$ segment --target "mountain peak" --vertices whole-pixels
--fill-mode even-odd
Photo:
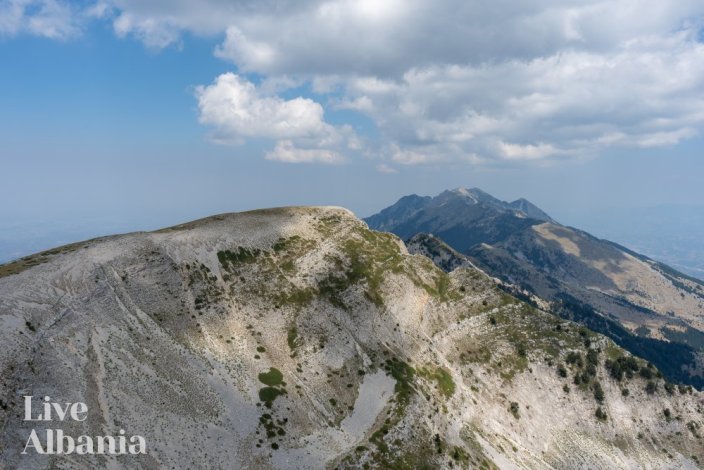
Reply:
[[[513,209],[518,210],[522,212],[527,216],[531,218],[551,222],[555,221],[546,213],[538,207],[523,197],[516,200],[507,205]]]
[[[523,214],[517,214],[520,218],[524,216],[531,219],[548,222],[555,222],[549,215],[525,198],[518,199],[510,203],[503,201],[480,189],[475,187],[471,188],[461,187],[444,191],[429,201],[432,204],[443,205],[453,201],[460,201],[471,205],[480,204],[484,204],[497,211],[502,212],[519,212]],[[412,197],[420,198],[419,196],[413,195],[402,198],[399,202]],[[428,199],[423,201],[428,204]]]
[[[394,232],[405,240],[420,232],[435,233],[451,246],[456,243],[460,252],[481,241],[496,242],[512,232],[553,219],[536,207],[527,202],[515,207],[494,197],[478,188],[459,187],[451,190],[446,190],[434,197],[409,196],[402,198],[395,204],[379,213],[365,219],[371,229]],[[473,226],[473,235],[466,237],[463,227]]]
[[[505,203],[478,188],[473,188],[460,187],[453,189],[444,191],[432,199],[435,201],[440,201],[444,202],[450,200],[459,200],[468,201],[473,204],[482,203],[486,203],[499,207]]]
[[[495,200],[497,199],[480,189],[475,187],[471,188],[459,187],[454,189],[445,191],[444,193],[448,193],[454,195],[471,198],[478,201],[487,200]]]

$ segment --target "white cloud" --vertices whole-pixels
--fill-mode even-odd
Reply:
[[[593,155],[608,147],[645,147],[674,145],[697,134],[704,125],[704,45],[693,38],[693,32],[684,30],[664,36],[649,37],[631,41],[609,52],[568,51],[527,61],[512,60],[474,66],[442,65],[408,70],[401,79],[351,78],[345,81],[346,97],[342,105],[365,112],[377,123],[386,139],[394,143],[397,150],[388,153],[393,161],[408,164],[463,159],[473,155],[495,160],[538,160]],[[356,103],[372,103],[363,107]]]
[[[531,144],[524,145],[501,142],[499,144],[499,154],[504,158],[508,160],[536,160],[554,156],[561,152],[551,144],[539,143],[535,145]]]
[[[167,21],[159,21],[149,18],[139,19],[128,13],[122,13],[114,19],[113,26],[115,33],[120,37],[125,37],[130,34],[136,37],[140,40],[148,47],[154,49],[162,49],[180,41],[180,29]]]
[[[324,110],[320,104],[312,100],[300,97],[289,100],[284,100],[276,96],[262,96],[253,83],[233,73],[226,73],[219,76],[212,85],[196,87],[201,123],[213,126],[216,139],[220,141],[229,141],[240,142],[243,138],[262,137],[277,139],[304,138],[335,139],[336,129],[324,121]]]
[[[0,3],[0,34],[5,35],[14,35],[18,33],[22,27],[24,22],[24,11],[25,7],[24,2],[16,1],[8,1]]]
[[[377,0],[373,2],[346,0],[305,2],[297,10],[271,9],[267,3],[232,23],[218,55],[234,61],[242,70],[266,74],[295,74],[312,75],[347,74],[398,77],[410,69],[443,64],[478,64],[510,59],[526,60],[553,55],[559,51],[573,49],[601,52],[638,37],[672,31],[682,26],[682,20],[703,14],[702,2],[695,0],[677,0],[669,2],[658,0],[539,0],[531,2],[466,0],[431,1],[427,0]]]
[[[327,161],[352,149],[383,155],[386,160],[404,165],[455,161],[476,162],[544,161],[600,154],[605,148],[670,146],[698,134],[704,126],[704,49],[700,38],[704,17],[702,0],[497,0],[489,3],[483,0],[198,0],[101,0],[90,8],[111,19],[116,35],[136,37],[154,49],[182,43],[184,33],[218,38],[215,55],[236,65],[239,75],[223,74],[212,85],[197,88],[201,122],[213,128],[213,139],[234,144],[252,138],[267,138],[279,142],[269,156],[281,160]],[[65,9],[69,3],[58,0],[0,0],[0,34],[10,35],[22,32],[69,38],[91,14]],[[348,126],[333,126],[324,121],[324,106],[366,114],[378,128],[381,141],[370,152]],[[282,100],[278,93],[308,84],[314,92],[327,98]],[[243,76],[262,77],[257,88]],[[69,19],[62,11],[75,11]]]
[[[19,34],[27,34],[59,40],[65,40],[79,35],[81,30],[81,11],[70,3],[57,0],[0,0],[0,35],[13,36]]]
[[[345,160],[340,153],[332,150],[320,148],[305,149],[297,148],[294,143],[289,140],[285,140],[277,143],[274,149],[266,154],[266,159],[288,163],[324,163],[328,164],[341,163]]]
[[[212,139],[220,143],[233,144],[243,144],[247,139],[258,138],[274,139],[279,141],[274,150],[267,155],[267,159],[289,162],[316,162],[335,163],[343,160],[337,149],[344,147],[357,150],[360,145],[352,129],[346,126],[337,128],[325,122],[323,106],[313,100],[301,97],[285,100],[275,95],[269,96],[264,94],[251,82],[233,73],[221,74],[210,86],[200,86],[196,88],[201,123],[212,127]]]

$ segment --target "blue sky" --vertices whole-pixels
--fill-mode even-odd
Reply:
[[[503,2],[499,10],[477,2],[311,0],[304,2],[153,1],[65,2],[57,0],[0,0],[0,260],[89,236],[163,226],[220,212],[293,204],[341,204],[366,217],[408,193],[435,194],[450,187],[477,186],[503,199],[528,198],[561,221],[608,235],[609,227],[599,223],[598,211],[674,204],[703,207],[704,48],[701,37],[704,8],[699,2],[583,1]]]

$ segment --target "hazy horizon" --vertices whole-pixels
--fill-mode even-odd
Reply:
[[[552,210],[548,207],[536,204],[560,223],[587,231],[595,236],[613,241],[667,264],[689,275],[704,279],[704,249],[699,241],[704,239],[704,206],[686,205],[665,205],[645,207],[587,209],[580,212]],[[227,210],[196,214],[163,214],[161,218],[146,220],[123,216],[117,219],[103,218],[91,218],[75,220],[17,220],[13,226],[0,221],[0,264],[43,250],[70,243],[97,237],[137,231],[149,231],[228,211]],[[438,193],[407,193],[379,205],[378,209],[365,213],[343,205],[361,218],[370,216],[393,204],[402,197],[408,195],[434,196]],[[259,206],[245,207],[237,210],[252,210],[274,206]],[[509,202],[517,198],[507,198],[491,193],[496,197]],[[342,205],[320,203],[319,205]],[[530,197],[520,196],[535,202]]]

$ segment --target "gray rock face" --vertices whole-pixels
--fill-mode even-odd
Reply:
[[[448,273],[460,268],[476,268],[471,262],[468,257],[459,253],[446,244],[441,240],[430,234],[420,233],[410,238],[406,243],[409,253],[422,255],[428,258],[439,268]]]
[[[498,289],[494,281],[467,264],[447,274],[423,256],[409,254],[401,240],[390,234],[373,232],[343,208],[287,208],[218,216],[151,233],[126,234],[67,246],[0,267],[1,466],[5,468],[227,469],[232,468],[471,468],[494,465],[504,468],[696,468],[703,453],[701,393],[669,385],[641,360],[635,359],[604,337],[526,305]],[[69,436],[139,435],[147,439],[146,455],[60,455],[20,454],[33,428],[41,435],[48,429],[61,429]],[[89,407],[86,421],[25,422],[21,397],[27,395],[64,402],[83,402]]]
[[[704,357],[701,352],[704,347],[704,283],[611,242],[599,239],[577,229],[560,225],[535,206],[524,200],[504,203],[480,191],[459,189],[442,193],[405,218],[386,220],[383,216],[389,209],[367,219],[371,227],[391,231],[406,240],[419,233],[430,233],[460,253],[485,272],[520,290],[550,302],[553,311],[609,335],[631,351],[655,363],[670,379],[704,387]]]

